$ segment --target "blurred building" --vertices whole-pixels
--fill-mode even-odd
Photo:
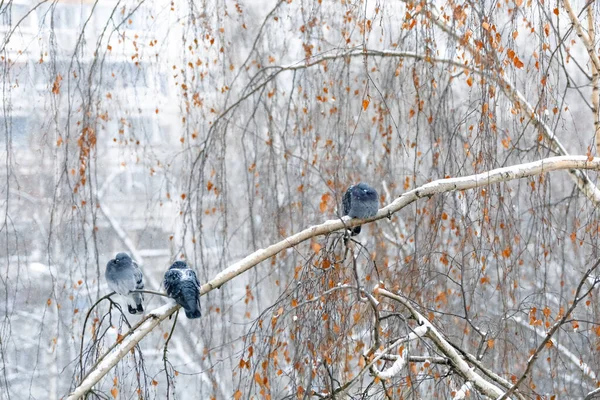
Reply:
[[[177,206],[169,202],[159,205],[159,199],[169,188],[160,176],[161,157],[180,144],[181,117],[169,67],[171,56],[177,57],[176,50],[163,45],[172,33],[169,28],[168,4],[133,1],[66,1],[46,2],[18,0],[6,3],[0,7],[0,72],[3,77],[0,114],[0,154],[8,157],[7,144],[11,149],[11,161],[0,166],[3,176],[11,175],[6,166],[18,169],[18,185],[11,185],[11,191],[18,191],[14,206],[30,208],[37,214],[44,214],[49,208],[65,160],[61,155],[66,146],[71,146],[69,166],[71,178],[79,173],[76,147],[86,128],[95,134],[98,184],[111,180],[103,201],[109,208],[115,221],[127,221],[127,232],[140,247],[161,248],[166,242]],[[105,248],[110,251],[116,246],[123,246],[109,228],[107,218],[98,220],[100,237],[106,237]],[[35,222],[30,219],[21,221],[20,232],[31,232]],[[24,239],[34,250],[36,241]],[[49,220],[43,215],[38,215],[40,222]]]

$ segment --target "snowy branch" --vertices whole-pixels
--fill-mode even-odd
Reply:
[[[519,386],[526,378],[529,374],[535,362],[545,347],[549,345],[553,345],[552,338],[556,332],[567,320],[580,302],[585,299],[594,288],[594,284],[582,294],[582,289],[589,276],[597,269],[600,264],[600,258],[592,268],[588,269],[580,281],[571,304],[564,314],[548,331],[541,343],[537,347],[531,356],[529,357],[527,365],[521,376],[508,391],[498,398],[498,400],[502,400],[508,398]]]
[[[480,69],[473,68],[463,65],[463,69],[467,69],[472,72],[485,76],[495,81],[502,92],[515,104],[518,111],[531,121],[534,126],[540,130],[544,138],[551,144],[554,151],[561,155],[568,155],[566,149],[549,126],[543,121],[538,113],[535,109],[505,76],[499,71],[495,71],[494,66],[482,65]],[[451,26],[446,23],[446,19],[441,16],[434,6],[430,5],[425,13],[433,23],[463,46],[471,55],[476,60],[483,64],[484,62],[478,48],[473,42],[473,38],[467,38],[459,34]],[[600,205],[600,191],[590,180],[585,172],[578,170],[570,170],[569,173],[581,191],[596,205]],[[446,62],[443,60],[434,60],[431,62]]]
[[[376,294],[378,294],[398,302],[408,309],[411,314],[418,322],[422,326],[428,327],[426,336],[434,342],[436,346],[445,356],[449,358],[454,370],[469,382],[471,382],[476,389],[485,395],[492,398],[497,398],[503,394],[504,390],[486,380],[472,369],[459,353],[428,320],[414,308],[408,300],[402,297],[388,291],[386,289],[378,288]]]
[[[202,286],[200,291],[203,295],[219,287],[264,261],[286,249],[291,248],[309,239],[343,229],[385,218],[421,198],[458,190],[465,190],[537,175],[558,170],[587,169],[600,170],[600,158],[589,159],[584,156],[564,156],[549,158],[529,163],[495,169],[484,173],[462,177],[436,180],[404,193],[382,209],[373,217],[363,220],[348,218],[329,220],[321,224],[312,226],[264,249],[260,249],[228,267]],[[178,306],[174,304],[167,304],[149,312],[131,331],[127,333],[121,342],[103,357],[96,367],[67,398],[71,400],[81,397],[86,393],[104,376],[141,340],[163,321],[176,311]],[[476,387],[481,387],[482,392],[495,396],[501,395],[502,391],[471,371],[453,347],[442,340],[441,335],[432,335],[453,356],[452,361],[459,363],[470,372],[465,371],[466,379],[473,380]]]
[[[460,400],[465,399],[472,387],[472,383],[470,382],[465,382],[461,387],[456,393],[453,398],[453,400]]]
[[[399,374],[406,364],[408,356],[406,347],[404,348],[401,355],[397,357],[395,361],[391,367],[384,371],[379,371],[375,365],[372,366],[372,372],[378,377],[382,379],[389,379],[398,374]],[[407,336],[396,341],[390,349],[391,349],[403,343],[407,343],[415,340],[426,335],[428,328],[425,326],[419,326],[410,333]],[[375,356],[381,359],[385,353],[380,353],[380,354]]]

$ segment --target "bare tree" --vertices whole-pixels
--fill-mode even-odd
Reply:
[[[203,398],[520,398],[591,398],[597,394],[600,338],[597,267],[599,102],[597,38],[598,4],[588,1],[473,1],[327,2],[309,0],[248,2],[172,2],[125,0],[83,2],[0,0],[0,71],[2,75],[2,164],[0,250],[3,319],[0,325],[1,397],[182,397],[192,392]],[[143,268],[149,290],[148,313],[140,318],[121,313],[117,297],[109,297],[103,276],[106,263],[118,251],[128,251]],[[198,321],[186,320],[160,293],[161,277],[172,260],[185,258],[202,280],[203,317]],[[355,238],[345,231],[360,222],[340,217],[341,196],[348,186],[363,180],[378,189],[382,207]]]

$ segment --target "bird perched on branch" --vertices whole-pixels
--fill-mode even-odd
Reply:
[[[343,207],[343,216],[347,215],[352,218],[358,218],[362,219],[372,217],[377,213],[379,205],[379,199],[377,191],[369,185],[361,182],[348,188],[343,197],[342,203]],[[358,235],[361,231],[361,226],[359,225],[351,228],[351,235],[353,236]]]
[[[192,319],[201,317],[200,300],[200,284],[194,271],[188,267],[184,261],[177,261],[165,272],[164,279],[164,284],[167,294],[177,302],[184,310],[187,318]]]
[[[128,310],[130,314],[144,313],[143,303],[144,298],[142,293],[135,292],[131,292],[135,290],[144,290],[144,284],[142,272],[138,266],[127,253],[118,253],[115,258],[109,261],[106,268],[105,275],[109,288],[113,291],[127,298]]]

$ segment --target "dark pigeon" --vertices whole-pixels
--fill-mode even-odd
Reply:
[[[375,189],[364,183],[358,183],[357,185],[353,185],[348,188],[343,197],[342,203],[343,207],[343,216],[347,215],[352,218],[358,218],[362,219],[371,217],[377,214],[379,206],[379,199],[377,191]],[[351,235],[353,236],[358,235],[361,231],[361,226],[359,225],[351,228]]]
[[[144,290],[143,274],[138,266],[127,253],[118,253],[115,258],[108,262],[105,275],[109,288],[113,291],[127,298],[128,306],[128,310],[130,314],[144,313],[143,303],[144,298],[142,293],[130,293],[134,290]]]
[[[188,267],[186,263],[182,261],[176,261],[166,272],[164,276],[164,284],[167,294],[183,307],[187,318],[192,319],[201,317],[200,300],[200,284],[194,271]]]

